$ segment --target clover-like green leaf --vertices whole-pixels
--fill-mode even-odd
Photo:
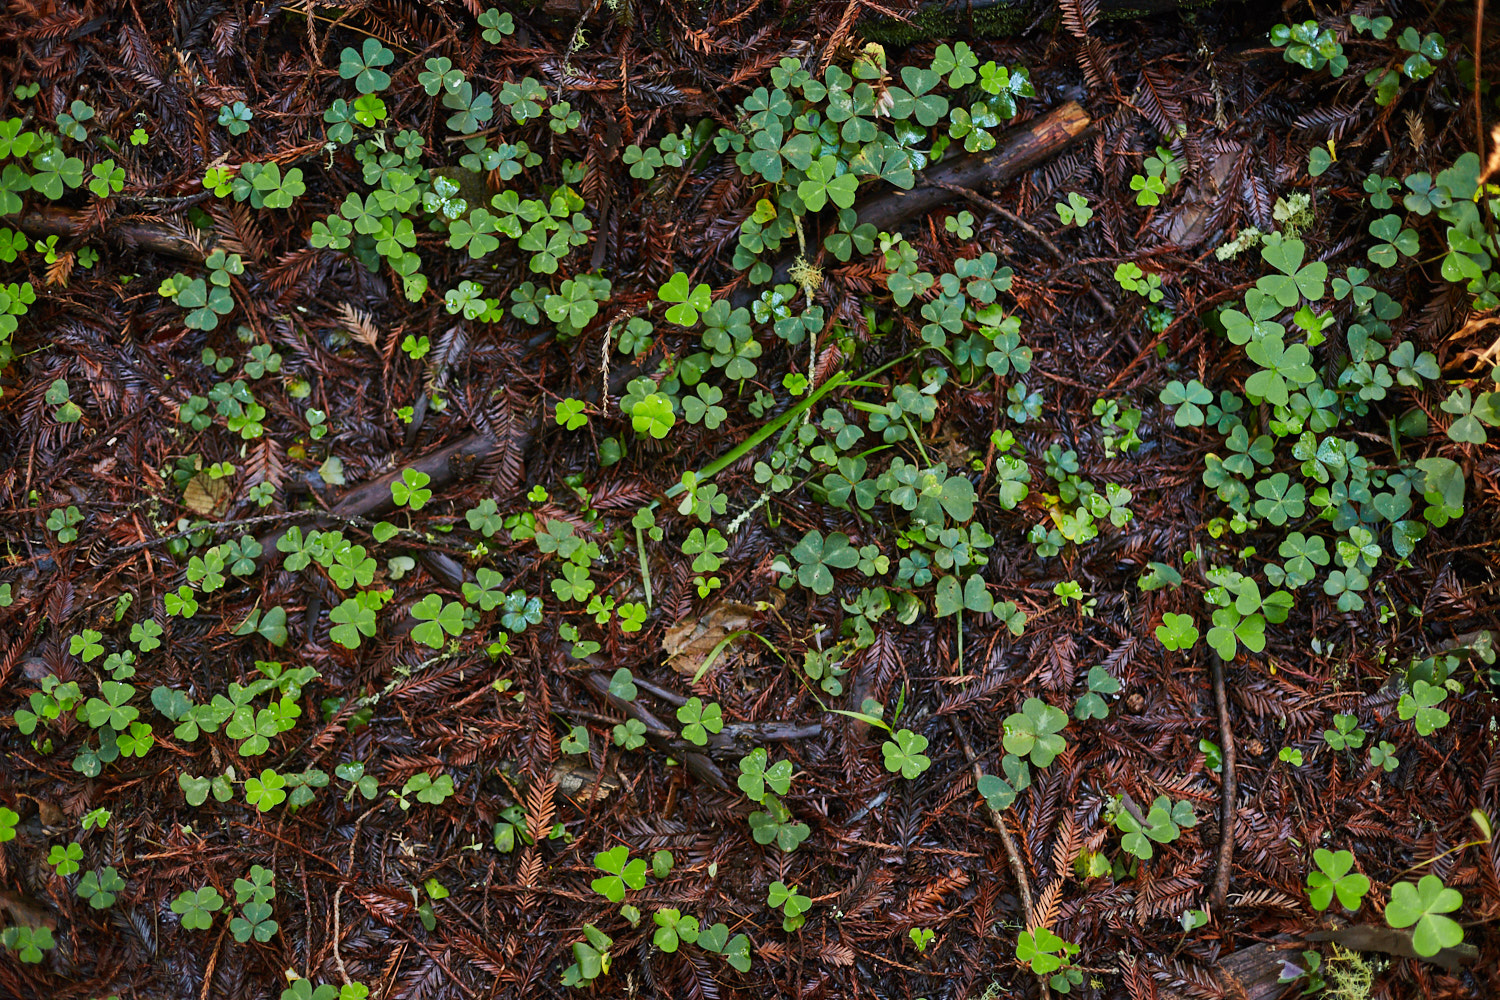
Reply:
[[[1177,427],[1201,426],[1205,420],[1202,408],[1213,401],[1213,393],[1195,379],[1185,384],[1176,380],[1171,381],[1162,391],[1159,398],[1163,405],[1178,407],[1173,419]]]
[[[172,911],[180,915],[182,926],[187,929],[207,930],[211,925],[214,913],[223,906],[224,900],[217,890],[211,886],[205,886],[197,890],[187,890],[180,894],[171,904]]]
[[[700,314],[707,311],[712,304],[711,291],[708,285],[701,283],[691,288],[689,278],[685,273],[677,272],[659,289],[658,296],[663,302],[674,303],[666,312],[666,317],[669,321],[681,326],[690,327],[696,324]]]
[[[339,74],[343,79],[353,79],[357,90],[362,94],[370,94],[386,89],[391,83],[390,75],[381,69],[394,61],[395,54],[374,37],[366,37],[360,51],[348,46],[341,51]]]
[[[1398,716],[1403,720],[1412,720],[1419,735],[1428,736],[1449,724],[1450,717],[1447,712],[1438,707],[1447,697],[1446,689],[1441,685],[1431,684],[1424,680],[1418,679],[1413,682],[1411,691],[1403,694],[1398,703]]]
[[[1264,241],[1261,252],[1263,259],[1277,269],[1281,274],[1265,276],[1258,280],[1257,287],[1277,300],[1284,307],[1293,309],[1298,303],[1300,297],[1315,301],[1323,296],[1327,275],[1327,265],[1321,261],[1302,265],[1306,247],[1300,239],[1285,239],[1274,233]]]
[[[105,866],[83,874],[75,891],[80,899],[86,900],[92,909],[106,909],[115,902],[117,894],[124,890],[126,883],[113,866]]]
[[[900,774],[909,781],[930,768],[931,759],[921,752],[928,747],[929,742],[926,737],[902,728],[894,734],[894,739],[883,742],[884,765],[887,771]]]
[[[1336,895],[1343,907],[1351,912],[1357,910],[1363,897],[1370,890],[1370,880],[1363,874],[1352,872],[1354,858],[1351,852],[1343,850],[1332,852],[1322,848],[1314,850],[1314,860],[1318,870],[1308,874],[1306,879],[1311,905],[1318,911],[1326,910]]]
[[[724,726],[721,707],[716,703],[709,703],[706,707],[700,698],[694,696],[676,710],[676,714],[679,721],[685,724],[682,736],[690,742],[700,746],[706,745],[708,733],[720,733]]]
[[[1046,768],[1066,747],[1066,740],[1058,734],[1066,727],[1069,717],[1063,712],[1033,696],[1023,702],[1022,710],[1005,718],[1003,743],[1007,752],[1022,757],[1028,757],[1035,766]]]
[[[677,951],[680,942],[693,943],[699,940],[698,920],[691,916],[683,916],[677,908],[664,908],[653,913],[653,921],[658,928],[653,937],[653,943],[664,952],[673,953]]]
[[[629,848],[622,844],[607,851],[596,854],[594,860],[595,866],[608,874],[592,880],[591,886],[595,891],[615,903],[623,901],[626,888],[637,890],[644,888],[647,866],[644,859],[629,860]]]
[[[859,562],[858,550],[852,546],[847,535],[836,532],[825,537],[817,530],[809,530],[791,551],[791,556],[798,563],[797,578],[801,585],[820,595],[831,594],[834,584],[833,569],[853,569]]]
[[[1419,238],[1414,230],[1402,227],[1400,215],[1387,214],[1369,223],[1369,233],[1383,242],[1369,248],[1366,255],[1372,262],[1383,268],[1388,268],[1394,265],[1401,256],[1414,256],[1420,248]]]
[[[251,901],[242,906],[240,915],[233,917],[230,923],[230,931],[238,943],[245,943],[253,938],[256,942],[266,943],[275,935],[278,928],[278,922],[271,918],[273,909],[270,903]]]
[[[784,760],[768,765],[768,754],[764,748],[757,747],[740,760],[741,773],[737,781],[738,786],[754,802],[764,802],[767,787],[779,795],[786,795],[789,791],[793,770],[792,762]]]
[[[411,631],[412,638],[434,649],[441,648],[446,641],[445,634],[459,636],[464,630],[464,609],[460,602],[444,602],[438,594],[428,594],[411,607],[411,615],[420,622]]]
[[[1121,689],[1120,682],[1103,667],[1097,665],[1090,668],[1087,677],[1087,692],[1076,701],[1073,713],[1075,719],[1082,721],[1092,718],[1102,719],[1107,718],[1110,709],[1102,696],[1118,694]]]
[[[259,777],[248,778],[245,783],[246,802],[256,807],[261,813],[267,811],[286,800],[287,794],[285,790],[287,779],[272,769],[263,769]]]
[[[783,852],[793,852],[811,833],[807,824],[794,821],[790,812],[776,796],[767,794],[763,800],[764,810],[752,812],[747,819],[753,838],[758,844],[767,845],[773,843]]]
[[[1261,498],[1255,502],[1255,512],[1275,525],[1283,525],[1291,518],[1301,517],[1305,511],[1306,488],[1300,483],[1291,483],[1286,473],[1277,473],[1254,484],[1256,492]]]
[[[408,506],[413,510],[421,509],[432,496],[432,491],[424,488],[431,480],[430,475],[413,468],[404,468],[400,479],[391,482],[392,499],[399,506]]]
[[[53,867],[56,873],[61,876],[71,875],[79,870],[79,863],[83,856],[83,849],[81,845],[75,842],[67,845],[52,845],[47,856],[47,863]]]
[[[1163,624],[1157,627],[1155,633],[1158,639],[1167,650],[1172,651],[1191,649],[1196,643],[1200,635],[1192,615],[1167,612],[1163,614]]]
[[[1463,904],[1462,894],[1457,890],[1445,887],[1439,876],[1428,874],[1416,884],[1401,882],[1393,885],[1385,913],[1387,924],[1396,929],[1413,927],[1412,943],[1415,951],[1424,958],[1434,956],[1444,948],[1452,948],[1462,943],[1464,935],[1462,926],[1445,914],[1455,911]]]
[[[819,211],[830,201],[840,208],[851,208],[854,203],[858,180],[852,173],[838,173],[839,165],[837,158],[831,155],[826,155],[808,164],[806,178],[798,184],[797,193],[810,211]]]
[[[801,893],[798,886],[788,886],[780,880],[776,880],[768,889],[767,904],[773,908],[782,908],[784,913],[783,928],[789,933],[802,926],[805,920],[805,914],[812,904],[812,900]]]

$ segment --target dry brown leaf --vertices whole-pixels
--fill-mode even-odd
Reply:
[[[750,627],[758,610],[755,606],[724,601],[713,606],[702,618],[681,623],[666,630],[661,644],[671,667],[684,676],[691,677],[695,675],[719,643],[732,633]]]
[[[39,927],[56,928],[57,920],[42,904],[20,893],[0,889],[0,913],[8,916],[7,923],[35,928]]]
[[[229,492],[229,482],[224,479],[213,479],[205,472],[199,472],[190,479],[184,491],[184,503],[194,514],[209,515],[224,502]]]
[[[38,806],[38,818],[44,827],[55,828],[62,828],[66,823],[66,817],[60,808],[51,801],[37,797],[27,796]]]
[[[1194,247],[1201,243],[1210,235],[1209,228],[1221,197],[1221,193],[1229,181],[1242,150],[1236,148],[1223,153],[1214,159],[1206,175],[1189,185],[1179,202],[1179,208],[1166,220],[1165,233],[1167,240],[1183,247]]]
[[[1449,337],[1448,341],[1459,341],[1482,335],[1487,328],[1500,324],[1500,316],[1484,314],[1471,316],[1464,325]],[[1496,337],[1486,348],[1471,348],[1461,353],[1456,360],[1472,359],[1472,366],[1477,369],[1483,366],[1492,366],[1500,362],[1500,337]]]
[[[573,761],[561,761],[551,771],[551,780],[556,786],[556,791],[566,797],[580,799],[584,801],[603,801],[622,786],[620,780],[608,772],[602,774],[584,763]]]

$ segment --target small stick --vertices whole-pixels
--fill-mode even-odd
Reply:
[[[681,707],[687,703],[687,699],[682,696],[647,681],[638,677],[634,677],[633,682],[637,687],[666,701],[676,707]]]
[[[609,693],[609,678],[602,673],[595,671],[580,676],[580,680],[604,698],[618,711],[628,713],[646,726],[648,740],[660,749],[675,743],[656,736],[653,732],[670,732],[667,726],[645,708],[633,701],[627,702]],[[722,772],[706,754],[700,751],[677,751],[687,769],[700,779],[721,790],[728,791],[730,787]]]
[[[985,807],[992,825],[999,834],[1019,889],[1025,921],[1028,927],[1033,924],[1034,906],[1028,877],[1017,848],[1000,814],[986,802]],[[949,716],[949,722],[959,742],[970,765],[977,784],[982,774],[978,761],[956,716]]]
[[[1236,813],[1235,744],[1229,717],[1223,665],[1215,655],[1211,660],[1210,670],[1218,718],[1223,764],[1221,795],[1221,826],[1216,875],[1210,901],[1215,908],[1222,910],[1226,901],[1232,870]]]

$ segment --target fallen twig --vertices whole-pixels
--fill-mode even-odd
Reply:
[[[142,222],[121,222],[117,224],[111,220],[99,234],[107,239],[150,252],[201,262],[207,252],[204,245],[184,232],[178,232],[167,226]],[[90,235],[86,228],[92,217],[89,213],[75,213],[59,206],[38,206],[3,218],[7,223],[34,237],[57,236],[67,238]]]
[[[895,231],[903,222],[932,211],[961,191],[1004,182],[1059,153],[1087,135],[1093,120],[1077,103],[1070,101],[1048,114],[998,136],[995,147],[987,152],[944,159],[918,176],[916,186],[909,190],[884,187],[855,203],[858,221],[872,225],[879,231]],[[772,283],[786,282],[798,255],[794,253],[781,256],[773,266]],[[757,296],[743,281],[731,292],[731,303],[744,306]],[[807,238],[810,246],[821,246],[821,236]]]
[[[630,715],[646,726],[646,739],[660,749],[668,749],[669,741],[658,733],[671,732],[665,724],[641,705],[617,697],[609,692],[609,678],[601,672],[593,671],[581,676],[583,681],[598,694],[603,697],[617,710]],[[728,791],[730,787],[722,772],[705,753],[673,751],[680,753],[684,763],[695,776],[724,791]]]
[[[1024,864],[1002,816],[986,800],[985,809],[992,825],[999,834],[1013,874],[1017,882],[1026,926],[1032,926],[1034,914],[1034,903]],[[978,761],[963,729],[956,716],[949,716],[949,723],[968,761],[977,784],[982,775]]]
[[[1217,868],[1210,902],[1216,910],[1222,912],[1227,896],[1232,870],[1235,833],[1236,805],[1235,744],[1229,716],[1222,661],[1214,655],[1210,666],[1214,696],[1217,710],[1223,765],[1221,791],[1220,841],[1217,858]]]
[[[351,489],[325,513],[318,515],[345,521],[393,511],[396,507],[391,491],[391,483],[400,480],[404,469],[412,469],[430,476],[429,486],[435,492],[469,476],[480,462],[491,454],[500,443],[495,436],[485,432],[476,432],[425,456],[398,466],[385,475]],[[262,561],[268,558],[285,531],[278,530],[262,536],[259,540],[263,548]]]
[[[1368,925],[1351,925],[1337,930],[1309,932],[1304,939],[1309,942],[1335,942],[1354,951],[1373,951],[1430,962],[1450,971],[1478,960],[1478,950],[1474,945],[1465,944],[1443,949],[1433,956],[1420,956],[1413,945],[1413,928],[1398,929]]]

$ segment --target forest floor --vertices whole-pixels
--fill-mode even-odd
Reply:
[[[1500,854],[1487,825],[1500,811],[1494,660],[1500,521],[1492,135],[1495,35],[1470,3],[1232,5],[1113,21],[1082,0],[996,39],[985,11],[893,24],[913,4],[760,0],[260,3],[12,0],[0,22],[0,630],[0,997],[65,999],[601,996],[1259,998],[1325,988],[1339,1000],[1486,997],[1500,989]],[[1320,15],[1321,26],[1287,39],[1271,29]]]

